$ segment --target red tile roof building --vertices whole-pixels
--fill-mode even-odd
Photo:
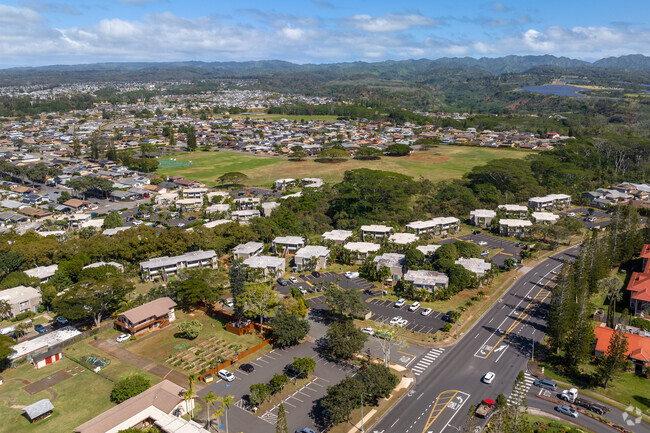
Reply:
[[[627,289],[630,293],[630,309],[635,316],[644,315],[646,316],[650,314],[650,244],[643,245],[640,256],[643,260],[642,267],[642,272],[634,272],[628,284]]]
[[[628,344],[628,350],[626,353],[628,357],[635,365],[637,373],[642,374],[646,368],[650,367],[650,337],[626,332]],[[614,330],[608,327],[602,326],[595,328],[594,332],[596,340],[595,353],[597,357],[606,353],[609,346],[610,340]]]

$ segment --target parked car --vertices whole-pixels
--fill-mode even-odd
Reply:
[[[248,364],[243,364],[239,367],[240,369],[241,370],[247,373],[252,373],[254,370],[254,366],[251,364],[246,363]]]
[[[596,222],[597,220],[597,218],[596,217],[592,217],[587,220],[590,222]]]
[[[486,256],[490,254],[490,251],[489,250],[485,250],[481,252],[481,256]]]
[[[370,327],[366,327],[361,329],[362,332],[367,334],[369,335],[373,335],[374,333],[374,329]]]
[[[555,391],[557,387],[556,383],[546,379],[537,379],[539,380],[535,380],[533,384],[536,386],[554,391]]]
[[[116,342],[119,343],[121,343],[130,339],[131,337],[131,335],[127,334],[121,334],[116,338]]]
[[[289,280],[290,282],[296,284],[294,283],[298,283],[298,279],[297,278],[292,276],[292,277],[289,278]]]
[[[523,242],[518,242],[516,245],[516,247],[524,247],[527,245]]]
[[[488,242],[484,241],[479,241],[477,244],[481,246],[485,246],[488,245]]]
[[[571,217],[574,217],[576,215],[575,212],[569,212],[567,215]]]
[[[306,289],[302,286],[299,286],[298,288],[300,292],[300,293],[304,295],[308,293]]]
[[[396,316],[391,319],[389,323],[391,325],[397,325],[403,318],[400,316]]]
[[[344,273],[344,276],[349,279],[356,278],[360,277],[359,276],[359,272],[353,272],[349,271]]]
[[[44,333],[48,330],[41,324],[38,324],[34,326],[34,330],[39,333]]]
[[[555,410],[566,415],[570,416],[574,418],[578,418],[579,415],[577,411],[573,408],[567,405],[559,405],[555,407]]]
[[[312,271],[311,275],[316,278],[320,278],[321,275],[320,272],[316,271]]]
[[[430,308],[424,308],[426,309],[422,310],[421,315],[425,316],[429,316],[432,312],[433,310]]]
[[[451,310],[447,312],[442,316],[442,320],[447,322],[454,323],[455,321],[455,312],[452,310]]]
[[[301,428],[297,429],[295,433],[316,433],[313,429],[306,427]]]
[[[409,307],[409,311],[411,311],[413,312],[420,308],[420,302],[416,301],[410,306]]]
[[[481,230],[475,230],[474,229],[473,234],[477,235],[475,234],[480,234],[481,232]]]
[[[282,286],[284,286],[288,285],[287,279],[286,281],[284,278],[278,278],[276,282]]]
[[[234,303],[233,299],[228,299],[225,301],[225,305],[231,308],[235,307],[234,306]]]
[[[63,326],[67,325],[69,321],[66,318],[62,317],[57,317],[56,322],[59,325]]]
[[[404,327],[409,323],[407,319],[402,319],[396,323],[396,326],[404,328],[402,327]]]
[[[482,382],[488,384],[492,383],[495,377],[495,373],[493,372],[487,372],[482,378]]]
[[[400,308],[406,304],[406,300],[402,298],[401,297],[394,305],[395,307]]]
[[[224,369],[220,370],[217,373],[220,378],[228,382],[232,382],[235,378],[235,376],[230,372]]]

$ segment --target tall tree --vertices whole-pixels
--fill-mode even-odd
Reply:
[[[276,293],[273,288],[266,284],[256,284],[246,287],[237,300],[243,305],[244,315],[254,318],[259,316],[260,324],[260,333],[262,332],[262,328],[264,317],[272,314],[279,305],[279,300]]]
[[[609,383],[609,381],[617,377],[620,372],[624,369],[627,358],[628,346],[628,341],[624,328],[620,329],[615,329],[611,336],[608,348],[605,354],[601,357],[598,369],[598,375],[603,383],[603,387],[606,389]]]
[[[289,432],[286,415],[286,411],[284,405],[284,403],[280,403],[280,405],[278,409],[278,412],[276,424],[276,433],[289,433]]]
[[[616,302],[621,301],[623,294],[621,290],[623,283],[618,277],[614,276],[602,279],[598,281],[598,287],[602,293],[606,295],[608,303],[606,325],[614,329],[615,323]]]
[[[210,411],[211,407],[214,403],[218,401],[219,397],[212,391],[209,392],[209,393],[204,396],[203,400],[206,405],[207,415],[207,419],[206,426],[208,431],[212,430],[211,429],[211,422]]]
[[[186,130],[187,140],[187,146],[190,151],[195,151],[197,148],[197,142],[196,133],[195,129],[193,125],[188,125]]]
[[[339,322],[335,321],[330,324],[325,337],[326,341],[325,351],[331,356],[340,359],[349,359],[357,352],[361,351],[368,338],[367,334],[363,333],[360,329],[356,327],[352,321]]]
[[[272,329],[272,333],[275,338],[275,344],[279,347],[285,347],[295,345],[309,333],[310,325],[308,321],[300,318],[295,315],[288,312],[283,308],[271,320],[270,325]],[[297,300],[296,302],[301,302],[301,300]]]
[[[225,421],[226,433],[230,432],[229,431],[228,422],[228,412],[230,408],[230,407],[234,402],[234,396],[230,395],[226,395],[219,397],[218,401],[220,402],[220,408],[223,408],[225,415]]]
[[[241,259],[237,259],[232,262],[229,270],[230,292],[234,300],[234,313],[235,317],[240,318],[244,316],[244,305],[240,298],[245,290],[246,278],[246,269]]]

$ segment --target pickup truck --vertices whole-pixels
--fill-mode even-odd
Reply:
[[[486,399],[481,402],[481,403],[477,408],[475,412],[476,417],[485,418],[490,414],[493,409],[495,402],[491,399]]]
[[[576,388],[572,388],[564,391],[559,395],[559,398],[580,407],[584,408],[593,412],[597,414],[602,415],[608,411],[610,411],[608,407],[598,403],[596,403],[578,396],[578,391]]]

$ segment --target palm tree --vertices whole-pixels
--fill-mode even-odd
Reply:
[[[225,413],[226,429],[226,433],[228,433],[229,429],[228,428],[228,418],[227,416],[230,406],[234,401],[234,396],[230,395],[226,395],[217,399],[220,401],[221,405],[220,407],[224,409]]]
[[[211,391],[203,398],[203,399],[206,405],[207,413],[207,428],[209,432],[211,427],[210,409],[211,405],[216,402],[219,401],[219,396],[218,396]]]
[[[217,418],[218,422],[218,426],[217,428],[219,433],[221,431],[221,427],[220,418],[224,413],[224,409],[221,405],[218,409],[216,409],[212,416],[213,418]]]
[[[196,374],[191,374],[188,378],[188,388],[184,396],[188,405],[188,411],[189,409],[189,400],[190,400],[196,396],[196,392],[195,391],[194,386],[198,381],[199,376]],[[192,419],[194,417],[193,408],[193,406],[190,415]]]

